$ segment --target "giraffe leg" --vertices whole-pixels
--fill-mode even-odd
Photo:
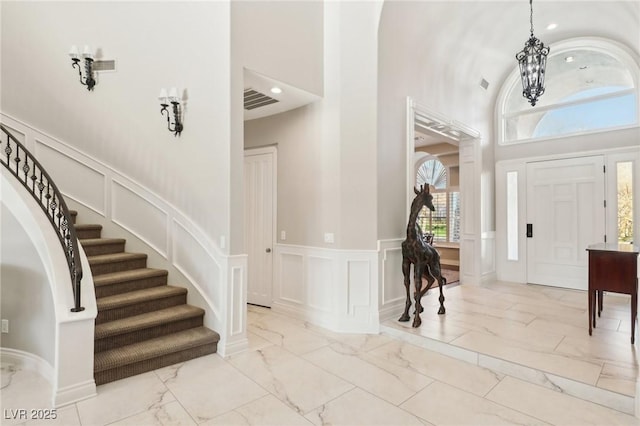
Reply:
[[[410,274],[411,262],[407,259],[403,259],[402,269],[404,278],[404,284],[406,291],[406,298],[405,307],[404,311],[402,315],[398,321],[405,322],[409,321],[410,317],[408,313],[409,309],[411,305],[410,288]]]
[[[427,285],[422,289],[421,294],[421,298],[430,289],[435,281],[435,280],[431,273],[431,268],[427,265],[425,269],[426,274],[425,272],[424,276],[427,280]]]
[[[416,263],[414,266],[414,279],[415,291],[414,295],[415,301],[415,313],[414,320],[412,326],[413,328],[417,328],[421,325],[421,321],[420,314],[423,309],[421,305],[421,300],[422,294],[421,290],[422,282],[423,269],[424,269],[423,265]]]
[[[434,265],[434,268],[437,272],[437,276],[439,287],[439,291],[440,295],[439,297],[440,307],[438,311],[439,316],[440,315],[445,314],[446,311],[444,306],[444,302],[445,298],[443,294],[443,287],[446,283],[446,279],[441,273],[441,269],[439,263],[436,265]]]

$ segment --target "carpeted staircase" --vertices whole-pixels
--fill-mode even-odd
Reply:
[[[95,322],[95,344],[94,377],[97,385],[106,383],[166,366],[216,352],[219,334],[203,326],[204,310],[186,304],[187,290],[183,288],[167,285],[168,271],[146,267],[147,255],[140,253],[129,253],[124,251],[126,240],[119,238],[101,238],[102,225],[75,224],[76,211],[72,213],[77,234],[86,254],[93,274],[98,312]]]

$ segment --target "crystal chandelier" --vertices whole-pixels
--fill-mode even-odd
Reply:
[[[546,61],[550,50],[539,39],[534,36],[532,0],[529,0],[530,4],[530,37],[525,43],[524,49],[516,54],[516,59],[518,60],[523,89],[523,96],[528,99],[532,106],[535,106],[538,99],[545,91],[544,84]]]

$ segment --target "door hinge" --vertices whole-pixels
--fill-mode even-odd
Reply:
[[[606,208],[607,207],[606,202],[606,200],[604,200],[604,208]]]
[[[606,173],[606,165],[603,165],[603,173]]]
[[[604,241],[606,244],[607,240],[607,237],[605,233],[604,237]]]

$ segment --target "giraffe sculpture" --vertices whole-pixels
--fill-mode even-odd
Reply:
[[[424,184],[419,190],[414,188],[416,196],[412,202],[409,220],[407,226],[407,235],[402,245],[402,252],[403,258],[402,269],[404,277],[404,284],[406,291],[406,298],[405,309],[399,321],[405,322],[410,320],[408,311],[411,305],[410,290],[410,276],[411,264],[414,264],[415,306],[415,317],[412,325],[415,329],[421,325],[420,314],[423,310],[421,303],[421,298],[432,286],[435,280],[438,280],[440,294],[439,298],[440,306],[438,314],[445,314],[443,289],[446,279],[441,275],[440,257],[438,253],[431,245],[427,243],[417,223],[417,216],[424,205],[432,211],[436,210],[432,202],[433,197],[430,193],[428,184]],[[428,281],[426,287],[422,288],[422,276]]]

